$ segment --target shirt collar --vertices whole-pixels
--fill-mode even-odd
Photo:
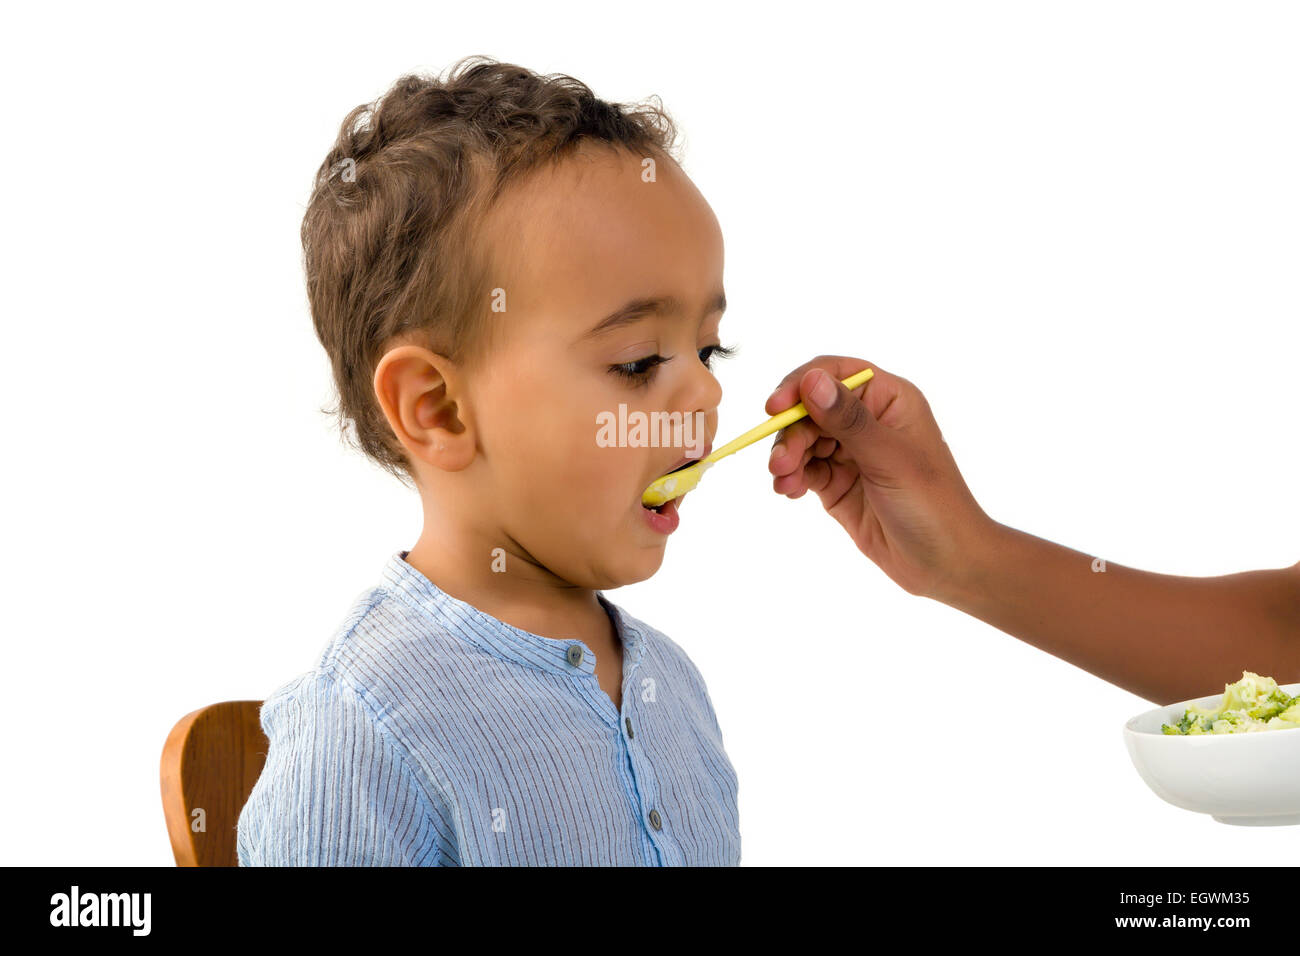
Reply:
[[[558,639],[545,637],[508,624],[445,592],[405,560],[408,551],[398,551],[391,556],[384,568],[382,578],[384,587],[435,620],[451,633],[498,657],[556,673],[571,674],[578,672],[593,674],[595,669],[594,652],[578,639]],[[639,628],[598,590],[597,599],[613,621],[625,655],[625,666],[635,663],[644,648],[644,636]],[[572,646],[583,650],[580,662],[571,664]]]

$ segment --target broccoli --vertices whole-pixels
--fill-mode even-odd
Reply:
[[[1241,680],[1225,685],[1224,698],[1217,707],[1204,708],[1191,703],[1176,725],[1161,724],[1162,733],[1187,735],[1213,733],[1236,733],[1270,729],[1300,728],[1300,695],[1292,696],[1281,689],[1273,679],[1244,671]]]

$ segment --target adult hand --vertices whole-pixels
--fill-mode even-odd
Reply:
[[[965,586],[965,577],[984,535],[994,524],[977,503],[963,479],[923,394],[914,384],[865,360],[842,356],[820,356],[791,371],[765,403],[770,416],[803,401],[810,415],[777,433],[769,465],[775,491],[797,499],[810,489],[817,493],[825,510],[843,526],[858,548],[908,593],[944,600]],[[840,380],[870,366],[875,376],[851,392]]]
[[[1166,703],[1199,697],[1239,673],[1243,661],[1282,684],[1300,680],[1300,561],[1289,567],[1199,578],[1153,573],[1108,562],[1099,570],[1096,557],[991,521],[971,495],[922,393],[914,384],[861,359],[840,356],[821,356],[792,371],[767,401],[768,414],[776,414],[802,400],[810,415],[779,432],[770,466],[776,491],[797,499],[811,488],[866,556],[909,593],[933,598],[1153,702]],[[851,393],[839,382],[869,365],[876,374]]]

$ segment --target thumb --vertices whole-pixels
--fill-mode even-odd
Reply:
[[[878,424],[863,402],[841,383],[822,369],[813,369],[802,378],[799,387],[810,418],[828,435],[836,439],[851,453],[860,450],[877,428]]]

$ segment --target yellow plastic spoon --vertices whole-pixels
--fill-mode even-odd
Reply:
[[[642,500],[643,505],[655,507],[686,494],[697,486],[705,471],[719,460],[805,417],[809,413],[801,401],[791,408],[776,415],[695,463],[656,479],[643,493]],[[867,382],[875,374],[871,368],[866,368],[841,382],[851,390]]]

